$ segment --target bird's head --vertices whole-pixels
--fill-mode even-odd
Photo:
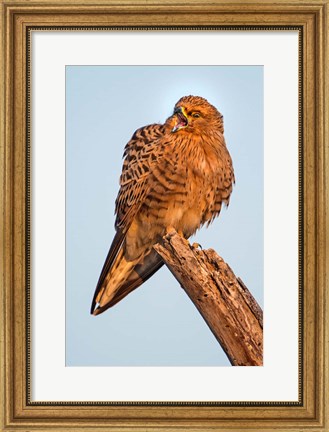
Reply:
[[[215,129],[223,133],[223,117],[214,106],[209,103],[206,99],[198,96],[184,96],[175,105],[173,114],[170,118],[170,122],[173,126],[171,130],[174,133],[180,132],[181,133],[187,133],[202,134]]]

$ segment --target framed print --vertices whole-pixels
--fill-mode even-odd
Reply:
[[[2,2],[2,67],[1,156],[3,220],[2,240],[1,421],[2,430],[86,430],[132,431],[183,430],[256,430],[328,431],[328,331],[326,251],[327,239],[328,85],[327,30],[328,2],[224,2],[88,1],[81,3],[44,0],[40,2]]]

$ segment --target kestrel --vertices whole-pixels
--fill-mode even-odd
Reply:
[[[125,147],[123,167],[120,179],[120,188],[116,201],[116,232],[98,281],[91,308],[91,314],[97,315],[114,305],[149,278],[163,265],[163,261],[153,248],[169,230],[174,229],[187,239],[192,235],[204,224],[209,225],[220,212],[223,203],[228,205],[234,181],[234,174],[231,157],[227,149],[224,137],[223,117],[214,106],[205,99],[197,96],[184,96],[176,103],[173,114],[162,124],[152,124],[138,129]]]

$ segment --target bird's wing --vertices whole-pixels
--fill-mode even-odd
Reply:
[[[124,153],[124,160],[120,182],[120,189],[116,201],[116,234],[113,240],[98,281],[91,306],[91,313],[94,313],[98,294],[102,288],[106,277],[121,249],[127,232],[149,189],[148,181],[152,167],[159,159],[163,152],[163,146],[158,144],[165,132],[165,127],[162,125],[154,124],[138,129],[126,146]],[[129,290],[132,290],[144,281],[142,281]],[[145,280],[159,268],[158,266]],[[145,274],[149,272],[148,268],[145,272]]]
[[[165,132],[165,126],[156,124],[138,129],[125,147],[124,156],[124,160],[120,182],[120,189],[116,201],[116,220],[115,224],[116,228],[126,232],[130,225],[133,219],[149,189],[150,172],[152,171],[152,166],[157,164],[163,153],[162,138]]]

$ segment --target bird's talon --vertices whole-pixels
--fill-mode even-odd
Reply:
[[[188,240],[189,239],[186,239],[182,232],[177,233],[179,234],[186,245],[186,246],[190,246],[190,244]]]
[[[202,244],[200,244],[196,242],[195,242],[191,245],[191,249],[195,249],[195,250],[199,249],[201,250],[203,249],[201,245]]]
[[[166,235],[170,237],[172,237],[176,232],[174,228],[170,226],[166,228]]]

